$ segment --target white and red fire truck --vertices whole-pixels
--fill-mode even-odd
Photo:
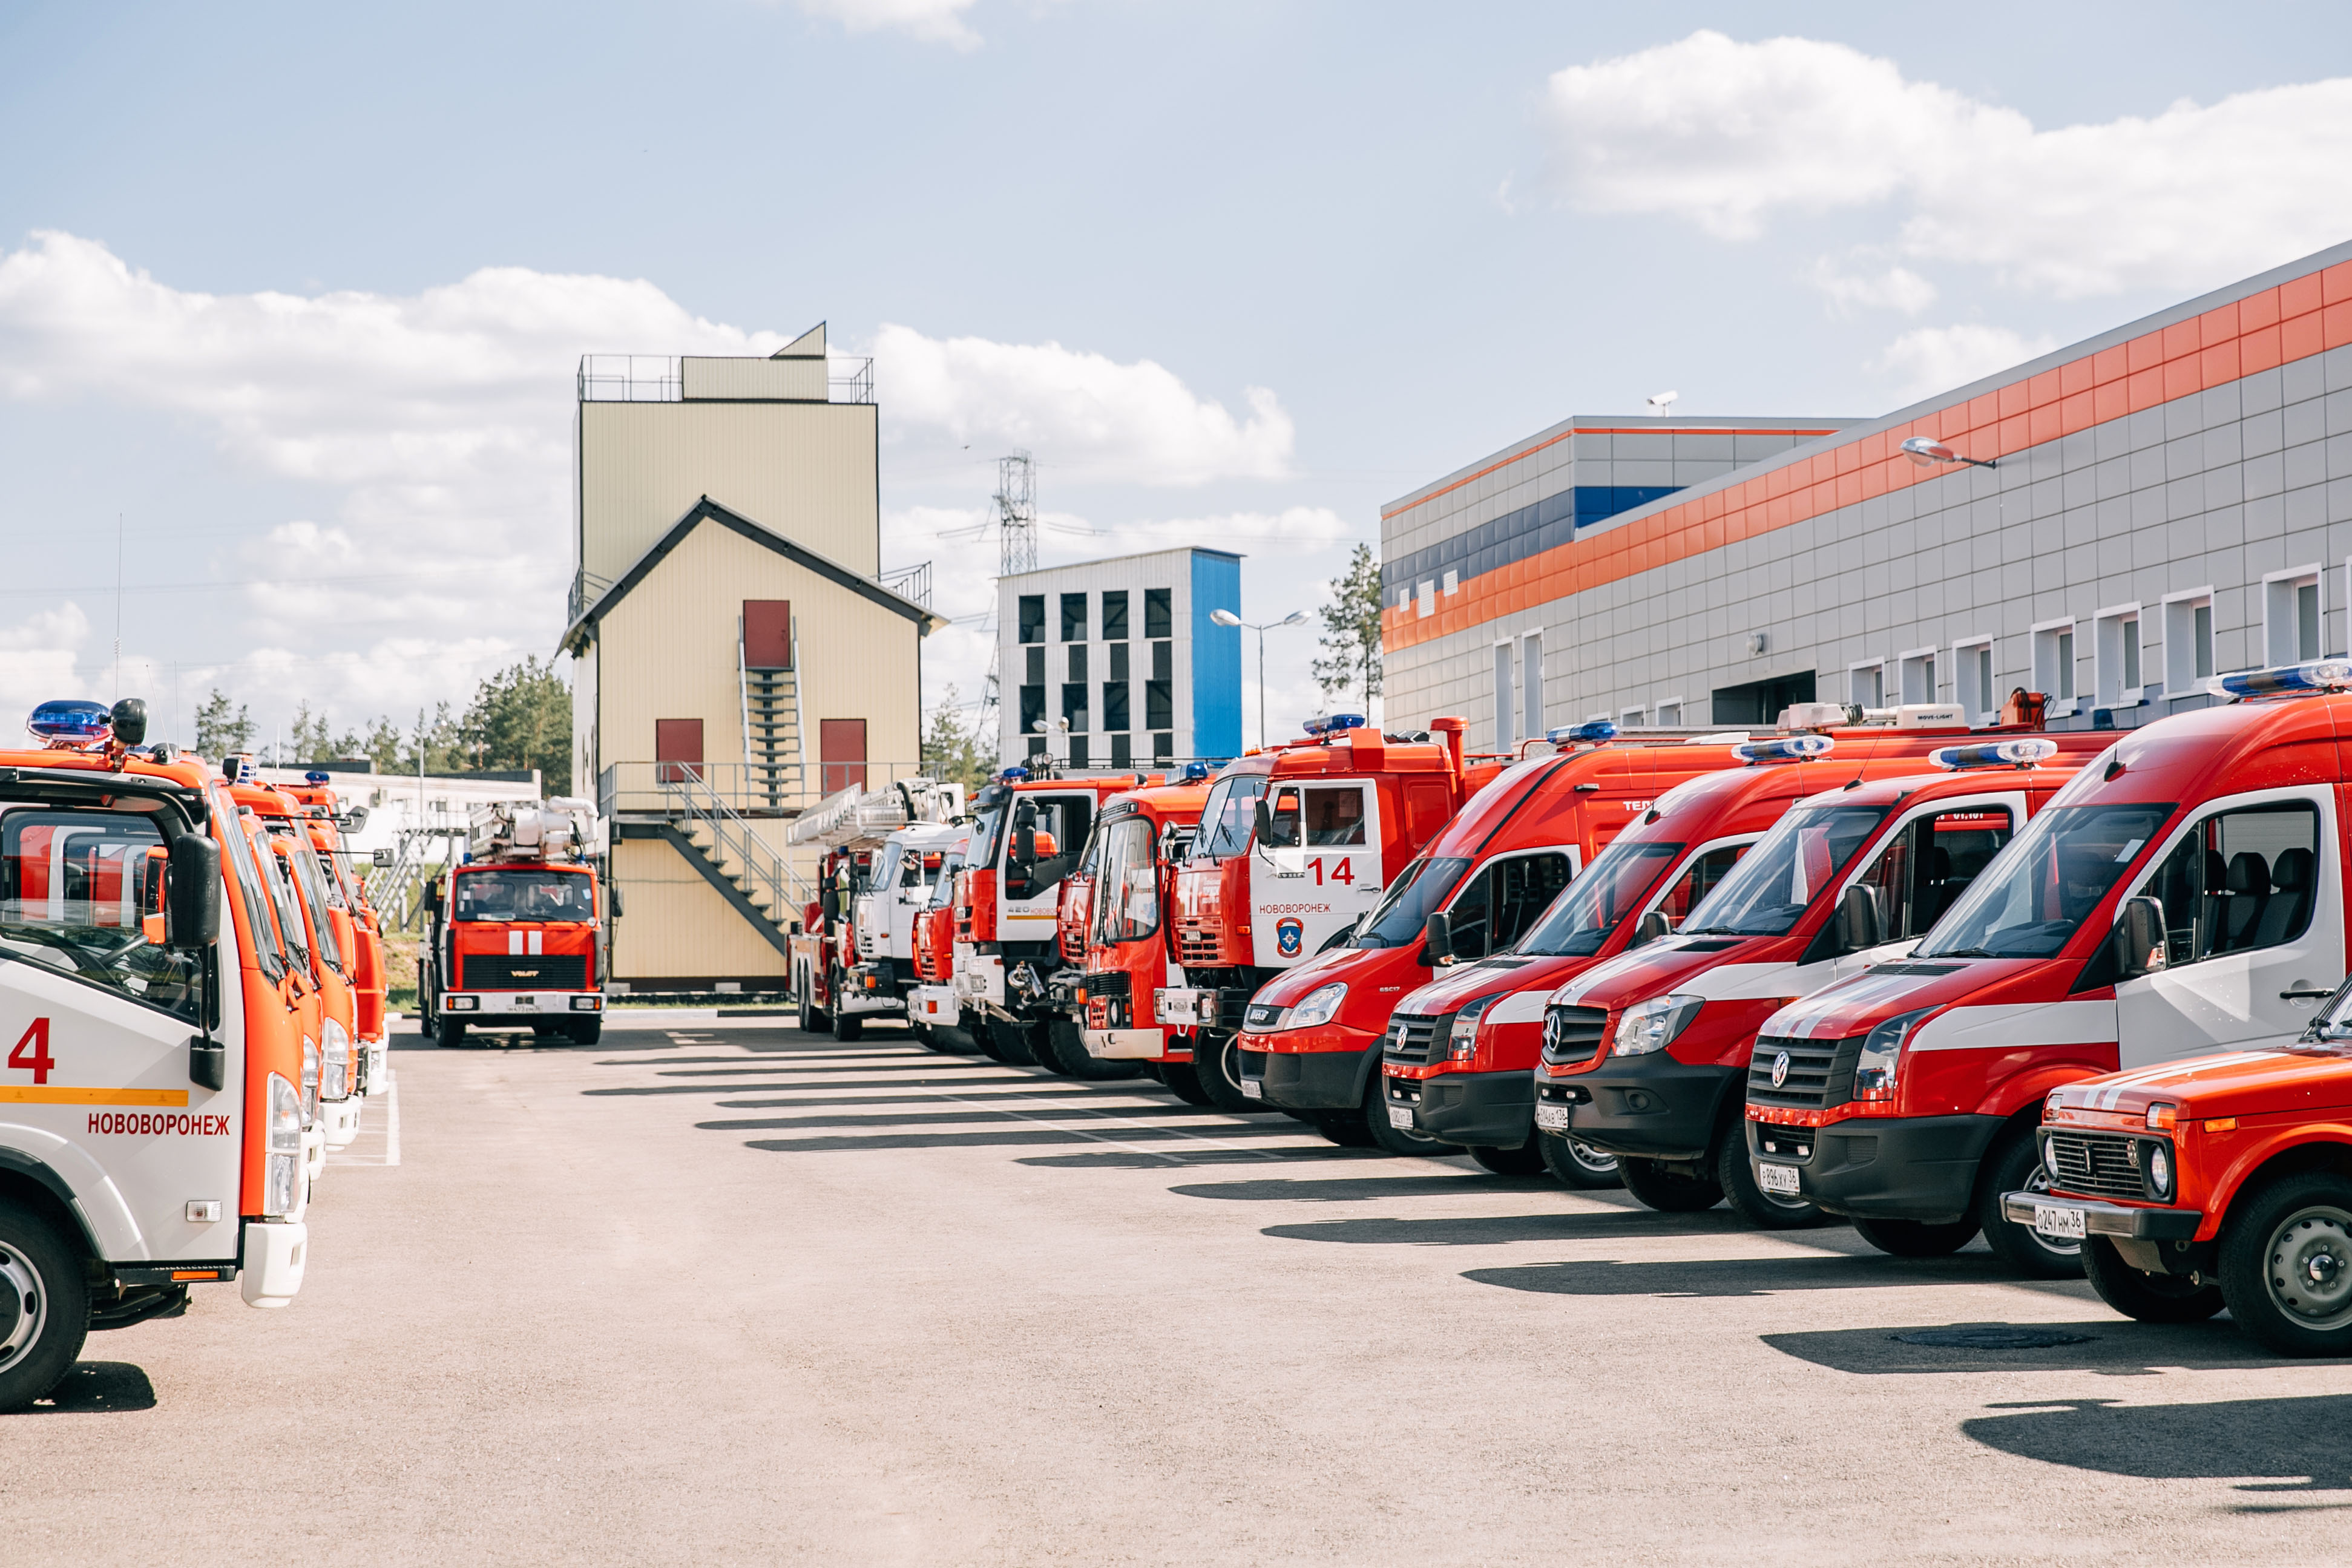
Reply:
[[[598,844],[594,808],[584,800],[553,797],[543,803],[504,803],[475,809],[466,861],[428,888],[426,937],[420,954],[418,995],[424,1027],[445,1049],[464,1045],[470,1030],[526,1030],[538,1039],[562,1036],[578,1044],[593,1043],[600,1038],[609,946],[604,929],[607,909],[598,876],[587,858]]]

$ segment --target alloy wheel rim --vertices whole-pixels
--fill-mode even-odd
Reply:
[[[2287,1318],[2302,1326],[2325,1331],[2352,1323],[2352,1214],[2334,1205],[2315,1205],[2295,1211],[2274,1229],[2266,1249],[2264,1278],[2271,1300]]]
[[[1615,1155],[1596,1149],[1580,1140],[1570,1137],[1567,1142],[1571,1157],[1579,1166],[1595,1174],[1616,1174],[1620,1162]]]
[[[24,1253],[0,1242],[0,1291],[6,1291],[14,1318],[5,1337],[0,1337],[0,1373],[13,1368],[39,1339],[47,1317],[47,1296],[37,1270]]]
[[[2055,1240],[2029,1227],[2021,1227],[2039,1247],[2054,1256],[2072,1259],[2080,1257],[2083,1244],[2077,1240]],[[2025,1189],[2032,1194],[2045,1194],[2053,1190],[2053,1183],[2042,1165],[2038,1161],[2025,1181]]]

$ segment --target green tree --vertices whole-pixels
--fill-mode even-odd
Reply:
[[[1311,670],[1328,703],[1353,692],[1360,693],[1363,711],[1369,723],[1372,698],[1381,691],[1381,618],[1383,595],[1379,564],[1369,545],[1358,543],[1343,575],[1331,580],[1332,599],[1319,610],[1324,627],[1320,641],[1326,655],[1314,660]]]
[[[420,707],[401,770],[414,773],[421,768],[427,773],[446,773],[457,771],[467,766],[457,722],[446,701],[436,704],[433,719],[428,723],[425,711]]]
[[[194,714],[195,734],[194,748],[198,755],[216,761],[225,757],[251,748],[256,730],[247,705],[237,705],[232,714],[230,700],[215,686]]]
[[[474,768],[488,769],[539,768],[546,794],[563,795],[571,793],[572,733],[571,695],[551,661],[532,656],[482,681],[460,724],[461,739]]]
[[[997,762],[992,737],[984,736],[977,717],[967,728],[955,686],[949,685],[934,709],[921,746],[922,770],[927,777],[963,784],[968,799],[986,783]]]
[[[357,742],[350,755],[373,758],[379,772],[397,772],[403,770],[403,738],[400,729],[388,716],[379,716],[364,738]]]

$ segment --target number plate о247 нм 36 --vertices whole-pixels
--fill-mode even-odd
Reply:
[[[2086,1211],[2069,1206],[2037,1203],[2033,1209],[2033,1228],[2039,1234],[2056,1239],[2084,1239],[2086,1233]]]

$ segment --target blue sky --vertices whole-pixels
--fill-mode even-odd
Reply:
[[[947,613],[984,612],[986,547],[939,539],[985,504],[997,453],[1020,441],[1037,453],[1049,559],[1212,538],[1244,549],[1251,619],[1312,606],[1353,539],[1377,540],[1380,503],[1571,413],[1627,412],[1672,387],[1681,413],[1869,415],[2352,234],[2352,21],[2324,6],[1675,6],[1118,4],[1112,0],[688,0],[657,7],[411,5],[362,15],[290,6],[8,5],[0,25],[0,518],[18,564],[0,593],[0,702],[112,689],[116,517],[123,518],[125,687],[227,688],[270,725],[305,698],[345,723],[466,694],[479,673],[553,643],[567,570],[562,450],[577,353],[768,346],[826,318],[837,349],[878,355],[887,563],[938,559]],[[1315,707],[1306,632],[1270,639],[1276,727]],[[970,622],[933,644],[930,676],[975,695],[986,651]]]

